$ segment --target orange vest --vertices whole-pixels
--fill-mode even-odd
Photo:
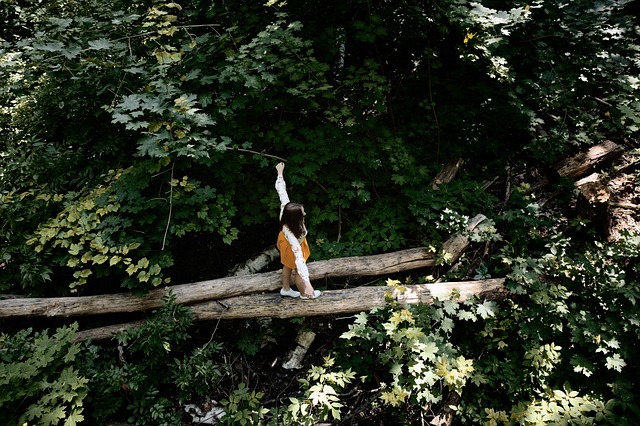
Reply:
[[[285,266],[291,269],[296,269],[295,256],[293,252],[290,244],[287,240],[282,231],[279,231],[278,237],[276,246],[280,252],[281,263]],[[306,262],[310,255],[310,250],[306,238],[300,243],[302,251],[303,257]]]

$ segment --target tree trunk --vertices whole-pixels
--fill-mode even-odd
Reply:
[[[580,191],[576,204],[577,215],[583,219],[588,219],[591,223],[589,226],[597,232],[600,236],[606,240],[610,239],[611,234],[610,195],[609,189],[606,185],[599,181],[599,177],[596,173],[590,176],[577,182],[576,185]]]
[[[446,398],[438,415],[431,420],[430,424],[434,426],[452,426],[455,414],[455,413],[461,400],[461,396],[457,391],[450,390],[448,393]]]
[[[577,181],[575,186],[580,186],[585,182],[592,178],[592,175],[579,181],[578,179],[590,172],[604,168],[619,158],[624,154],[623,148],[611,141],[607,140],[603,142],[577,154],[572,157],[567,158],[559,162],[554,165],[554,172],[563,177],[571,178]],[[532,193],[549,184],[549,179],[546,176],[537,183],[530,186],[526,193]]]
[[[375,307],[385,306],[388,296],[405,305],[421,303],[431,304],[435,298],[447,299],[455,288],[459,293],[461,302],[472,296],[490,300],[500,300],[506,298],[508,293],[504,284],[505,278],[476,281],[451,282],[417,285],[405,285],[406,291],[402,292],[387,286],[365,286],[341,290],[325,291],[319,299],[303,300],[283,297],[276,293],[269,293],[240,296],[200,303],[191,307],[197,320],[238,319],[267,317],[274,318],[289,318],[315,316],[329,316],[341,314],[351,314],[370,310]],[[76,340],[92,339],[97,340],[110,337],[117,332],[140,323],[132,323],[81,331],[76,334]]]
[[[299,369],[303,367],[302,360],[307,353],[311,345],[315,339],[316,335],[313,331],[302,329],[300,329],[295,340],[295,346],[289,353],[287,359],[283,362],[282,367],[285,369]]]
[[[64,317],[136,312],[155,309],[163,305],[163,298],[171,292],[175,297],[177,303],[187,304],[275,290],[281,287],[281,271],[270,272],[241,276],[237,276],[174,286],[153,290],[143,297],[138,297],[130,293],[124,293],[94,296],[51,298],[25,298],[0,300],[0,318],[25,317],[31,316]],[[353,276],[380,276],[405,271],[435,266],[434,254],[426,248],[415,248],[401,251],[370,256],[339,258],[309,263],[310,279],[314,281],[331,278]],[[443,244],[443,249],[452,255],[454,261],[463,253],[469,243],[465,236],[455,235]],[[473,230],[485,217],[479,214],[469,223],[469,229]]]
[[[281,286],[281,270],[263,273],[231,277],[174,286],[153,290],[143,297],[138,297],[130,293],[125,293],[78,297],[44,298],[29,298],[9,299],[0,301],[0,316],[5,318],[31,316],[63,317],[136,312],[154,309],[163,305],[163,298],[171,292],[176,298],[176,303],[187,304],[235,296],[275,290]],[[370,256],[339,258],[309,263],[310,280],[320,280],[330,278],[352,276],[372,276],[385,275],[408,270],[434,266],[435,262],[433,255],[427,248],[416,248],[390,253]],[[461,247],[460,238],[454,238],[450,244],[456,248]]]
[[[640,210],[640,205],[626,202],[613,202],[609,204],[611,205],[609,206],[633,210]]]
[[[146,320],[133,321],[133,322],[117,324],[90,329],[78,331],[73,341],[82,341],[90,339],[93,340],[99,340],[108,338],[119,332],[124,331],[130,328],[132,329],[137,328],[145,324]]]
[[[256,256],[244,262],[233,267],[229,272],[228,276],[237,276],[254,274],[260,272],[279,257],[279,251],[274,245],[264,250]]]
[[[479,281],[451,282],[416,285],[405,285],[406,291],[402,292],[387,286],[365,286],[343,290],[325,291],[320,298],[312,300],[301,300],[283,297],[272,293],[241,296],[199,304],[191,307],[198,320],[232,319],[269,317],[274,318],[286,318],[348,314],[361,312],[385,305],[387,296],[397,300],[400,304],[407,305],[420,303],[431,304],[434,298],[448,298],[454,289],[459,290],[461,302],[473,296],[494,300],[499,300],[506,297],[505,279],[491,279]]]

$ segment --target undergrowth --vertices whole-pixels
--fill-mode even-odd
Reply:
[[[394,295],[411,290],[411,285],[388,279],[387,305],[353,316],[321,363],[296,376],[296,385],[280,390],[275,402],[251,375],[231,380],[230,342],[190,342],[194,320],[188,308],[175,304],[171,298],[142,327],[121,333],[109,344],[73,343],[75,326],[58,329],[55,333],[24,331],[11,336],[3,334],[0,349],[3,396],[0,407],[6,423],[51,424],[103,423],[110,418],[122,418],[133,424],[183,424],[188,420],[182,405],[194,401],[204,406],[216,403],[223,408],[222,424],[313,424],[324,421],[334,423],[364,421],[375,413],[403,425],[430,420],[445,407],[453,409],[460,424],[635,424],[640,418],[640,407],[636,399],[639,374],[633,359],[640,334],[639,280],[640,237],[627,235],[619,243],[583,245],[559,236],[548,241],[545,252],[536,257],[510,257],[505,251],[499,259],[510,271],[506,282],[510,292],[505,300],[487,300],[461,296],[456,292],[427,304],[402,306]],[[245,354],[256,361],[261,354]]]

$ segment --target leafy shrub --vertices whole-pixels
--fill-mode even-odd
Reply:
[[[117,335],[118,351],[111,349],[94,350],[84,362],[87,373],[91,373],[91,392],[88,399],[91,404],[91,415],[97,421],[103,421],[113,415],[121,416],[126,414],[130,423],[141,425],[152,423],[168,425],[179,424],[183,416],[181,404],[191,401],[203,401],[211,394],[227,371],[224,361],[216,362],[216,357],[223,348],[217,342],[211,342],[188,351],[180,349],[189,341],[189,329],[193,322],[193,316],[187,307],[175,304],[174,298],[168,297],[164,306],[156,311],[142,326],[122,332]]]
[[[483,379],[469,387],[462,404],[461,417],[473,424],[480,420],[478,413],[485,409],[486,421],[507,423],[514,419],[523,425],[543,421],[590,423],[634,424],[640,417],[640,411],[633,389],[638,377],[631,361],[640,334],[636,325],[640,314],[638,303],[640,296],[637,260],[640,248],[640,236],[627,236],[618,243],[581,246],[561,237],[554,238],[548,243],[546,252],[535,258],[503,256],[503,261],[510,266],[511,291],[518,294],[481,327],[469,330],[463,347],[476,360],[474,366]]]
[[[234,425],[261,424],[269,410],[261,406],[260,400],[264,395],[263,393],[249,390],[245,383],[240,383],[237,388],[232,391],[228,398],[221,401],[221,404],[225,407],[226,413],[221,420],[221,425]]]
[[[7,425],[25,424],[74,426],[85,420],[83,404],[88,392],[89,379],[82,375],[76,365],[81,348],[79,344],[74,342],[75,332],[79,326],[75,325],[60,328],[52,335],[47,331],[35,332],[31,329],[23,330],[13,335],[0,334],[0,411],[0,422]]]
[[[292,424],[309,426],[314,425],[320,421],[333,420],[338,422],[341,418],[341,411],[344,406],[338,394],[354,381],[355,373],[350,369],[342,369],[336,365],[335,359],[329,356],[324,358],[323,366],[313,366],[307,371],[307,376],[299,379],[303,394],[299,397],[289,396],[290,403],[286,409],[279,412],[275,410],[274,420],[279,424]]]
[[[223,198],[216,195],[216,190],[208,186],[202,187],[199,182],[184,176],[179,180],[173,177],[174,165],[162,171],[162,164],[147,163],[127,170],[111,170],[105,177],[105,186],[67,201],[64,209],[54,218],[40,224],[33,238],[26,241],[27,245],[34,246],[34,252],[50,251],[60,267],[72,268],[74,280],[69,286],[72,291],[77,291],[77,287],[86,283],[89,276],[95,274],[100,277],[120,271],[124,287],[140,290],[168,282],[169,278],[163,278],[162,269],[172,264],[172,258],[170,254],[161,250],[172,236],[182,236],[186,233],[214,229],[222,233],[226,242],[234,240],[235,230],[230,228],[230,217],[234,211]],[[163,197],[150,196],[151,187],[157,187]],[[152,173],[169,174],[159,181],[153,179]],[[150,230],[165,228],[165,233],[155,233]]]
[[[469,217],[473,217],[477,214],[492,211],[492,206],[496,201],[494,197],[481,190],[477,183],[459,180],[450,183],[440,185],[439,190],[427,189],[416,190],[411,199],[409,210],[419,225],[420,236],[426,241],[441,240],[448,237],[451,231],[461,231],[466,227],[466,223],[456,229],[452,228],[448,223],[451,219],[451,213]]]
[[[346,341],[345,354],[357,349],[362,356],[347,362],[359,375],[364,375],[368,381],[373,380],[370,371],[378,372],[380,401],[399,413],[407,411],[406,421],[410,423],[411,407],[441,404],[445,394],[449,392],[462,393],[468,381],[480,380],[475,373],[474,360],[465,357],[452,340],[456,325],[495,315],[496,303],[487,301],[482,303],[472,300],[459,303],[457,294],[453,294],[448,300],[436,300],[433,305],[419,305],[403,307],[391,300],[386,307],[357,315],[355,321],[341,337]],[[388,280],[386,284],[402,292],[408,290],[397,281]]]

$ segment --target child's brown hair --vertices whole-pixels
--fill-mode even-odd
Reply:
[[[284,207],[280,221],[280,229],[285,225],[289,228],[296,238],[300,238],[304,233],[305,229],[304,224],[304,214],[303,205],[298,203],[293,202],[289,202]]]

